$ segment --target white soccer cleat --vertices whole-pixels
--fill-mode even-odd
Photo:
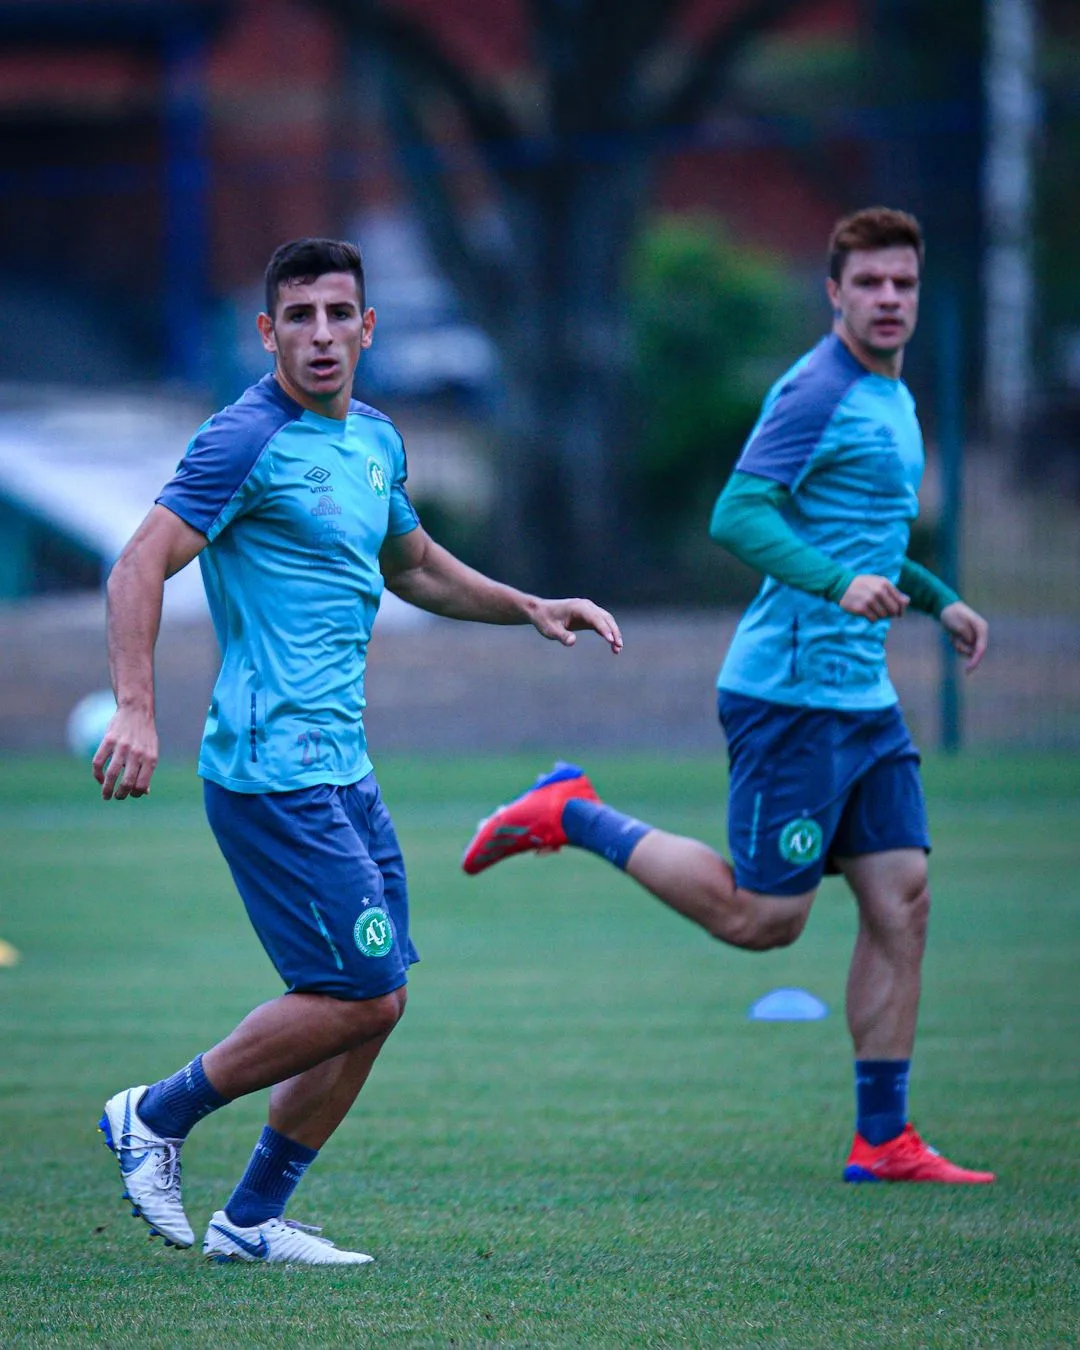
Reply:
[[[150,1237],[161,1236],[166,1246],[189,1247],[194,1243],[194,1235],[183,1209],[181,1197],[181,1166],[179,1158],[180,1140],[170,1140],[157,1135],[139,1116],[136,1107],[146,1090],[146,1086],[137,1086],[118,1093],[107,1102],[99,1126],[107,1145],[117,1158],[125,1186],[124,1195],[132,1203],[132,1216],[141,1218],[150,1226]]]
[[[375,1259],[367,1254],[339,1249],[327,1239],[319,1236],[321,1229],[275,1217],[251,1227],[240,1227],[230,1222],[224,1211],[218,1211],[211,1217],[202,1249],[205,1257],[218,1262],[267,1262],[311,1265],[366,1264]]]

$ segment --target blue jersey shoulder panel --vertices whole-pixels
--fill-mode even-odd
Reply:
[[[241,398],[206,421],[191,440],[173,478],[166,484],[155,501],[172,511],[192,527],[209,536],[217,520],[248,479],[271,440],[287,425],[301,416],[303,409],[282,390],[270,373],[246,391]]]
[[[752,432],[735,467],[739,471],[774,480],[790,487],[799,477],[814,454],[836,410],[854,384],[867,373],[835,335],[830,334],[783,376],[767,394],[762,414]]]
[[[392,424],[392,419],[379,410],[356,399],[351,399],[348,410],[350,414],[356,414],[369,416],[375,419],[387,422]]]

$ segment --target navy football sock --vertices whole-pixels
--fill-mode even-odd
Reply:
[[[137,1106],[138,1114],[157,1134],[167,1139],[183,1139],[198,1120],[228,1103],[229,1099],[218,1092],[208,1080],[202,1066],[201,1054],[177,1073],[150,1086]]]
[[[910,1066],[910,1059],[897,1060],[857,1060],[855,1064],[857,1131],[870,1145],[877,1146],[899,1135],[903,1130],[907,1121],[907,1094]]]
[[[562,826],[569,843],[595,853],[624,871],[634,847],[652,827],[601,802],[572,797],[565,805],[562,816]]]
[[[291,1195],[318,1152],[286,1137],[267,1125],[263,1129],[244,1174],[225,1207],[225,1212],[230,1221],[240,1227],[251,1227],[282,1214]]]

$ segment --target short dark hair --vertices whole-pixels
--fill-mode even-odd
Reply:
[[[307,237],[287,242],[277,248],[270,259],[265,272],[265,289],[266,311],[273,319],[282,283],[292,281],[310,282],[328,272],[347,272],[354,275],[361,311],[365,309],[365,288],[362,256],[359,247],[351,242],[324,238]]]
[[[920,273],[923,267],[925,250],[922,228],[915,217],[903,211],[880,206],[875,206],[861,210],[839,220],[831,233],[828,246],[828,275],[836,282],[840,281],[848,255],[855,250],[875,250],[908,245],[916,251]]]

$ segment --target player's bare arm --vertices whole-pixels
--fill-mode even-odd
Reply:
[[[145,796],[159,757],[155,717],[153,656],[159,629],[165,580],[191,561],[206,544],[206,538],[166,508],[155,504],[127,545],[111,571],[107,591],[108,607],[107,636],[110,671],[117,707],[91,765],[105,800]]]
[[[614,654],[620,652],[624,643],[613,616],[586,598],[542,599],[498,582],[467,566],[432,539],[421,526],[409,533],[387,538],[380,555],[380,565],[388,588],[399,597],[423,609],[450,618],[508,625],[530,623],[544,636],[572,647],[578,631],[593,630],[607,642]]]
[[[851,582],[838,603],[847,612],[875,621],[887,618],[903,617],[911,599],[886,577],[875,574],[858,574]]]
[[[988,643],[988,624],[986,620],[962,601],[954,601],[942,610],[940,622],[948,633],[955,649],[965,660],[965,671],[970,674],[978,667],[987,649]]]

